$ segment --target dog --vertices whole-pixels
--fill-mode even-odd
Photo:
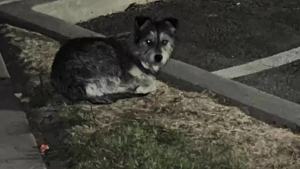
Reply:
[[[154,20],[146,16],[137,16],[134,20],[134,32],[121,35],[104,37],[84,37],[71,39],[61,46],[54,59],[51,69],[51,83],[55,90],[62,95],[72,101],[87,101],[93,104],[111,104],[121,99],[144,96],[156,90],[155,84],[157,75],[163,66],[167,63],[173,52],[175,45],[175,34],[178,27],[178,20],[172,17]]]

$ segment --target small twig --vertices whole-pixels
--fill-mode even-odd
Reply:
[[[39,74],[40,83],[41,87],[41,91],[43,99],[45,98],[45,94],[43,90],[44,86],[43,79],[41,74]]]
[[[93,104],[90,104],[90,106],[91,110],[90,108],[93,118],[94,124],[97,125],[96,120],[96,119],[93,109]]]

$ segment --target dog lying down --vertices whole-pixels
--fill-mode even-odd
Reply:
[[[166,18],[159,20],[152,20],[151,18],[143,16],[139,16],[135,18],[135,28],[134,33],[130,33],[125,35],[106,37],[91,37],[77,38],[70,40],[63,45],[57,53],[52,66],[51,79],[51,83],[55,90],[72,101],[88,101],[93,104],[110,104],[122,99],[144,96],[151,92],[155,91],[156,87],[155,83],[157,74],[160,70],[168,61],[172,53],[175,46],[175,34],[178,24],[178,20],[174,18]]]

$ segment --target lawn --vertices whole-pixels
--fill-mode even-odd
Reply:
[[[174,128],[166,127],[157,120],[151,119],[143,119],[129,118],[123,119],[114,124],[105,124],[98,121],[93,121],[92,116],[85,116],[91,113],[79,107],[69,107],[62,110],[61,116],[65,124],[76,121],[82,124],[71,126],[63,140],[57,144],[52,145],[54,149],[55,154],[54,158],[58,158],[67,162],[68,168],[83,169],[106,168],[120,168],[135,169],[139,168],[148,169],[166,169],[200,169],[209,168],[232,169],[242,169],[246,168],[246,159],[237,156],[234,151],[232,146],[221,142],[213,142],[210,139],[195,135],[191,132]]]

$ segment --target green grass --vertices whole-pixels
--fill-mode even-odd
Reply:
[[[68,168],[77,169],[168,169],[246,169],[245,159],[241,157],[237,157],[231,146],[221,143],[215,143],[213,144],[211,140],[196,138],[190,133],[184,133],[178,129],[174,130],[166,129],[160,125],[151,123],[143,120],[127,120],[106,128],[97,128],[90,118],[86,121],[86,113],[79,108],[64,109],[62,116],[66,120],[74,124],[69,131],[67,137],[57,147],[59,158],[68,161]],[[80,121],[83,123],[79,123],[73,123]]]

